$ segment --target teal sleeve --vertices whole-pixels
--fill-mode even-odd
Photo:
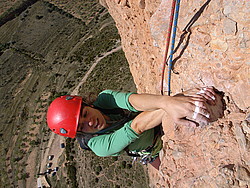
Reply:
[[[129,100],[129,96],[132,94],[136,94],[134,93],[128,93],[116,91],[110,90],[106,90],[102,92],[98,95],[96,102],[95,100],[94,105],[101,108],[108,109],[120,108],[130,110],[128,111],[139,112],[130,104]]]
[[[108,134],[101,135],[91,138],[88,143],[89,148],[93,151],[96,155],[104,157],[107,156],[113,156],[120,155],[118,154],[134,141],[139,138],[139,136],[130,126],[132,122],[132,120],[128,122],[121,128],[112,133]]]

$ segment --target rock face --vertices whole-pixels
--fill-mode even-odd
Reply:
[[[249,123],[250,89],[249,85],[250,79],[249,74],[250,60],[249,56],[250,50],[250,1],[246,0],[239,1],[235,0],[182,0],[180,6],[180,10],[177,29],[171,86],[172,95],[191,88],[212,85],[224,94],[223,99],[226,108],[223,112],[223,116],[209,125],[196,128],[182,127],[174,124],[168,119],[164,120],[163,124],[165,135],[163,136],[164,146],[162,153],[162,162],[159,172],[150,171],[152,187],[250,187],[250,128]],[[115,21],[122,39],[122,45],[130,66],[138,92],[160,93],[162,70],[162,64],[165,51],[165,46],[172,1],[168,0],[100,0],[101,4],[107,8]],[[164,74],[164,93],[167,89],[167,73]],[[215,110],[211,110],[215,113],[219,112]]]

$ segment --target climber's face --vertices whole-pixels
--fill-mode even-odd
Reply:
[[[104,115],[98,110],[89,106],[84,106],[82,110],[80,116],[77,131],[87,133],[95,133],[99,131],[108,127],[108,126],[105,119]]]

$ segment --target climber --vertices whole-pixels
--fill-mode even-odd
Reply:
[[[174,123],[186,126],[196,126],[195,122],[188,119],[196,120],[205,123],[209,122],[209,112],[206,110],[205,103],[214,104],[215,94],[212,86],[199,89],[194,89],[172,96],[167,96],[147,94],[126,93],[109,90],[102,91],[92,105],[88,104],[79,96],[62,96],[55,99],[50,105],[47,114],[47,122],[49,127],[53,132],[62,136],[74,138],[76,137],[79,142],[81,148],[92,150],[97,156],[116,156],[125,151],[132,156],[140,156],[143,163],[151,162],[157,157],[161,147],[161,134],[160,127],[163,116],[167,116],[173,119]],[[133,115],[125,113],[121,108],[137,114]]]

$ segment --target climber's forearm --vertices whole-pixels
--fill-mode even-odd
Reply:
[[[147,130],[151,129],[161,124],[162,122],[162,120],[163,116],[167,113],[164,110],[160,109],[159,110],[151,111],[145,111],[139,114],[133,121],[131,125],[131,127],[136,133],[140,134]]]
[[[136,110],[141,111],[151,111],[161,109],[165,109],[170,102],[170,98],[169,96],[165,96],[149,94],[132,94],[131,96],[130,94],[129,101],[130,103]]]
[[[152,111],[161,109],[167,113],[169,117],[173,119],[175,123],[186,125],[195,125],[193,121],[186,120],[192,118],[202,122],[209,123],[209,113],[206,108],[205,104],[208,99],[202,95],[207,95],[208,92],[212,95],[208,89],[204,89],[201,95],[195,94],[196,95],[187,96],[183,94],[172,96],[166,96],[146,94],[134,94],[130,95],[129,100],[130,104],[136,109],[140,111]]]

